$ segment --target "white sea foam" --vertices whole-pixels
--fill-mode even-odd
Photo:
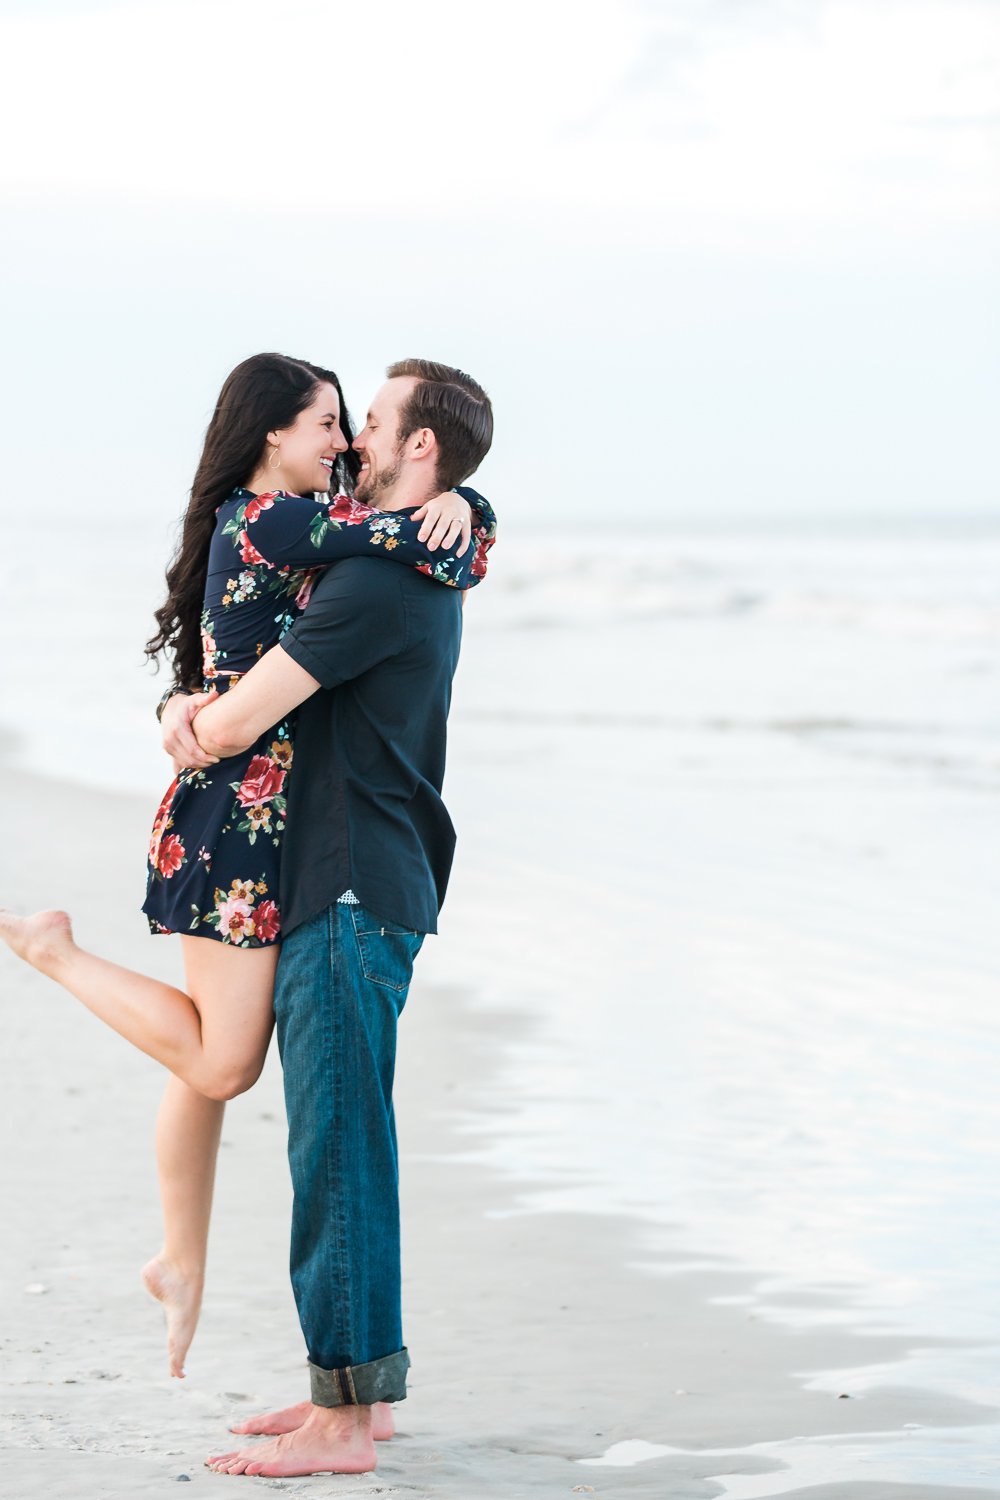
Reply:
[[[664,1445],[651,1443],[641,1439],[632,1439],[614,1443],[601,1457],[578,1459],[578,1463],[589,1466],[630,1467],[653,1458],[684,1453],[685,1450]]]
[[[902,1433],[894,1432],[799,1437],[737,1448],[685,1449],[634,1439],[614,1443],[601,1457],[577,1459],[582,1466],[618,1468],[631,1467],[654,1459],[724,1457],[727,1466],[704,1476],[723,1486],[718,1500],[764,1500],[835,1480],[844,1484],[852,1479],[873,1485],[906,1483],[976,1486],[995,1479],[996,1464],[966,1450],[967,1433],[962,1429],[922,1429],[921,1424],[907,1423]],[[664,1474],[664,1483],[669,1483],[669,1469]]]

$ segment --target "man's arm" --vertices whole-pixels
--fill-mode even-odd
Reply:
[[[221,758],[239,753],[319,689],[320,683],[286,653],[279,644],[274,647],[236,684],[197,713],[192,724],[194,734],[204,754]]]
[[[375,558],[352,558],[329,568],[316,582],[307,608],[281,642],[281,648],[300,668],[303,678],[329,690],[359,676],[404,648],[407,632],[402,593],[405,578],[415,579],[414,570],[386,567]],[[420,579],[421,585],[449,595],[457,592]]]
[[[349,559],[327,569],[316,582],[308,608],[279,644],[270,650],[233,688],[200,708],[201,698],[178,695],[169,701],[163,713],[164,749],[188,766],[208,766],[217,758],[238,753],[321,687],[329,689],[357,676],[401,648],[405,639],[405,620],[397,575],[405,570],[387,568],[376,558]],[[197,736],[197,757],[192,752],[192,728]]]

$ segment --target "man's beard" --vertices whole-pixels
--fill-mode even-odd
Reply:
[[[400,478],[402,467],[401,453],[396,453],[395,460],[391,467],[373,473],[370,467],[367,475],[363,476],[356,487],[356,497],[370,507],[377,507],[380,500]]]

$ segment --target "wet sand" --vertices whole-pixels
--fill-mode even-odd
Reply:
[[[159,1311],[139,1286],[138,1269],[160,1242],[151,1139],[162,1074],[62,993],[3,953],[0,964],[8,1069],[3,1101],[2,1465],[6,1492],[16,1497],[175,1496],[177,1486],[261,1485],[301,1494],[413,1496],[479,1500],[580,1493],[609,1497],[811,1496],[813,1500],[901,1500],[1000,1495],[1000,1488],[836,1481],[838,1444],[879,1446],[908,1427],[941,1431],[997,1420],[994,1408],[920,1389],[813,1390],[806,1374],[891,1361],[906,1352],[906,1338],[819,1324],[792,1330],[763,1320],[739,1302],[755,1277],[719,1259],[681,1260],[667,1230],[619,1215],[522,1212],[526,1184],[476,1161],[467,1125],[474,1120],[478,1136],[510,1114],[511,1102],[497,1065],[507,1039],[531,1030],[522,1010],[476,1006],[462,985],[415,980],[402,1029],[399,1098],[404,1204],[405,1320],[414,1366],[396,1440],[380,1447],[378,1472],[366,1477],[246,1481],[208,1473],[201,1459],[230,1445],[228,1421],[305,1395],[304,1357],[285,1271],[289,1206],[279,1070],[273,1054],[258,1088],[230,1107],[224,1136],[204,1314],[182,1384],[167,1378]],[[148,938],[135,906],[150,804],[21,776],[5,814],[4,894],[24,908],[61,903],[74,912],[79,940],[136,966],[176,978],[174,945]],[[806,1483],[789,1489],[789,1469],[767,1444],[799,1437]],[[458,915],[471,914],[474,892],[454,892]],[[443,945],[433,961],[435,977],[448,968]]]

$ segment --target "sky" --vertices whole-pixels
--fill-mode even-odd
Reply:
[[[0,2],[2,275],[9,493],[74,484],[101,513],[116,517],[141,497],[159,517],[182,507],[208,416],[226,371],[252,351],[275,348],[337,369],[358,416],[389,361],[416,353],[465,367],[488,387],[495,403],[498,436],[479,478],[502,516],[519,525],[596,523],[613,508],[637,523],[902,518],[988,512],[999,500],[995,432],[1000,390],[1000,2],[993,0],[511,0],[501,7],[446,0],[345,5],[338,0],[204,0],[102,5]]]

